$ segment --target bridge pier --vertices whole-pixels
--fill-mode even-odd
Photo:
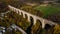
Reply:
[[[11,10],[15,12],[16,11],[14,7],[13,9]]]
[[[33,18],[34,22],[33,23],[34,26],[36,23],[36,18]]]
[[[45,26],[45,20],[43,20],[42,23],[42,28],[46,27]]]
[[[25,18],[25,13],[23,13],[23,18]]]
[[[21,11],[19,9],[19,15],[21,15]]]
[[[30,23],[30,16],[28,14],[28,20]]]
[[[18,13],[18,11],[16,10],[17,15]]]

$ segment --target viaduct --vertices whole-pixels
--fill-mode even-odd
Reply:
[[[57,25],[55,22],[47,20],[48,19],[44,19],[35,15],[33,15],[25,11],[19,9],[9,5],[8,6],[10,9],[11,10],[17,13],[18,14],[19,12],[19,15],[23,15],[23,18],[26,18],[26,14],[28,18],[27,18],[30,23],[32,21],[30,19],[32,16],[33,20],[33,25],[35,25],[37,20],[39,20],[41,22],[42,26],[43,29],[47,23],[48,24],[52,26],[55,25]]]

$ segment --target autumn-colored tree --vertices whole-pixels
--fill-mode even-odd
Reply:
[[[2,1],[0,3],[0,13],[3,12],[5,12],[9,10],[8,5],[6,2]]]

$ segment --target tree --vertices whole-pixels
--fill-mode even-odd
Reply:
[[[0,13],[5,12],[9,9],[8,6],[8,4],[6,2],[2,1],[0,3]]]
[[[60,3],[60,0],[56,0],[57,3]]]

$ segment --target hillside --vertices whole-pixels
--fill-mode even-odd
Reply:
[[[57,14],[60,14],[60,8],[59,7],[56,7],[56,6],[54,7],[54,6],[48,5],[48,6],[38,6],[34,8],[34,9],[38,10],[43,13],[43,16],[42,17],[47,19],[49,19],[53,21],[55,20],[55,22],[58,22],[58,21],[56,21],[56,19],[55,18],[57,18],[57,20],[60,20],[57,17],[58,17]],[[55,16],[53,17],[54,14]],[[53,20],[53,19],[55,19]]]
[[[17,29],[13,27],[13,29],[11,25],[14,24],[25,31],[27,34],[59,34],[60,33],[60,24],[59,23],[60,23],[60,8],[55,6],[53,6],[48,4],[48,6],[40,6],[40,4],[39,5],[31,6],[31,5],[28,5],[22,2],[20,2],[24,0],[21,0],[21,1],[18,0],[6,0],[7,1],[3,0],[3,1],[1,1],[3,4],[0,4],[0,33],[2,33],[2,34],[22,34],[22,32]],[[42,28],[42,25],[41,22],[38,20],[37,20],[35,25],[33,25],[33,21],[34,21],[33,18],[30,18],[31,22],[28,21],[28,17],[26,16],[26,18],[23,18],[23,14],[21,13],[21,15],[19,14],[19,12],[17,13],[9,9],[8,5],[10,5],[16,8],[17,8],[24,11],[26,11],[28,13],[32,14],[33,15],[44,18],[44,19],[47,19],[58,23],[57,24],[59,24],[59,25],[53,25],[53,26],[51,26],[48,24],[47,25],[46,24],[44,28]],[[34,3],[34,0],[31,2]],[[36,1],[40,1],[40,0],[36,0]],[[1,27],[4,27],[4,28],[1,28]],[[6,2],[7,4],[5,4]],[[6,13],[7,11],[8,13]],[[1,7],[1,6],[3,6]],[[4,29],[5,28],[5,30]],[[26,0],[27,1],[27,0]],[[31,1],[31,0],[30,0]],[[29,3],[30,3],[30,2]],[[36,3],[36,2],[35,3]],[[3,8],[2,7],[3,7]],[[16,11],[16,10],[15,10]],[[8,11],[9,11],[9,12]],[[4,30],[4,31],[3,30]],[[1,32],[2,31],[2,32]],[[23,33],[24,33],[24,32]]]

